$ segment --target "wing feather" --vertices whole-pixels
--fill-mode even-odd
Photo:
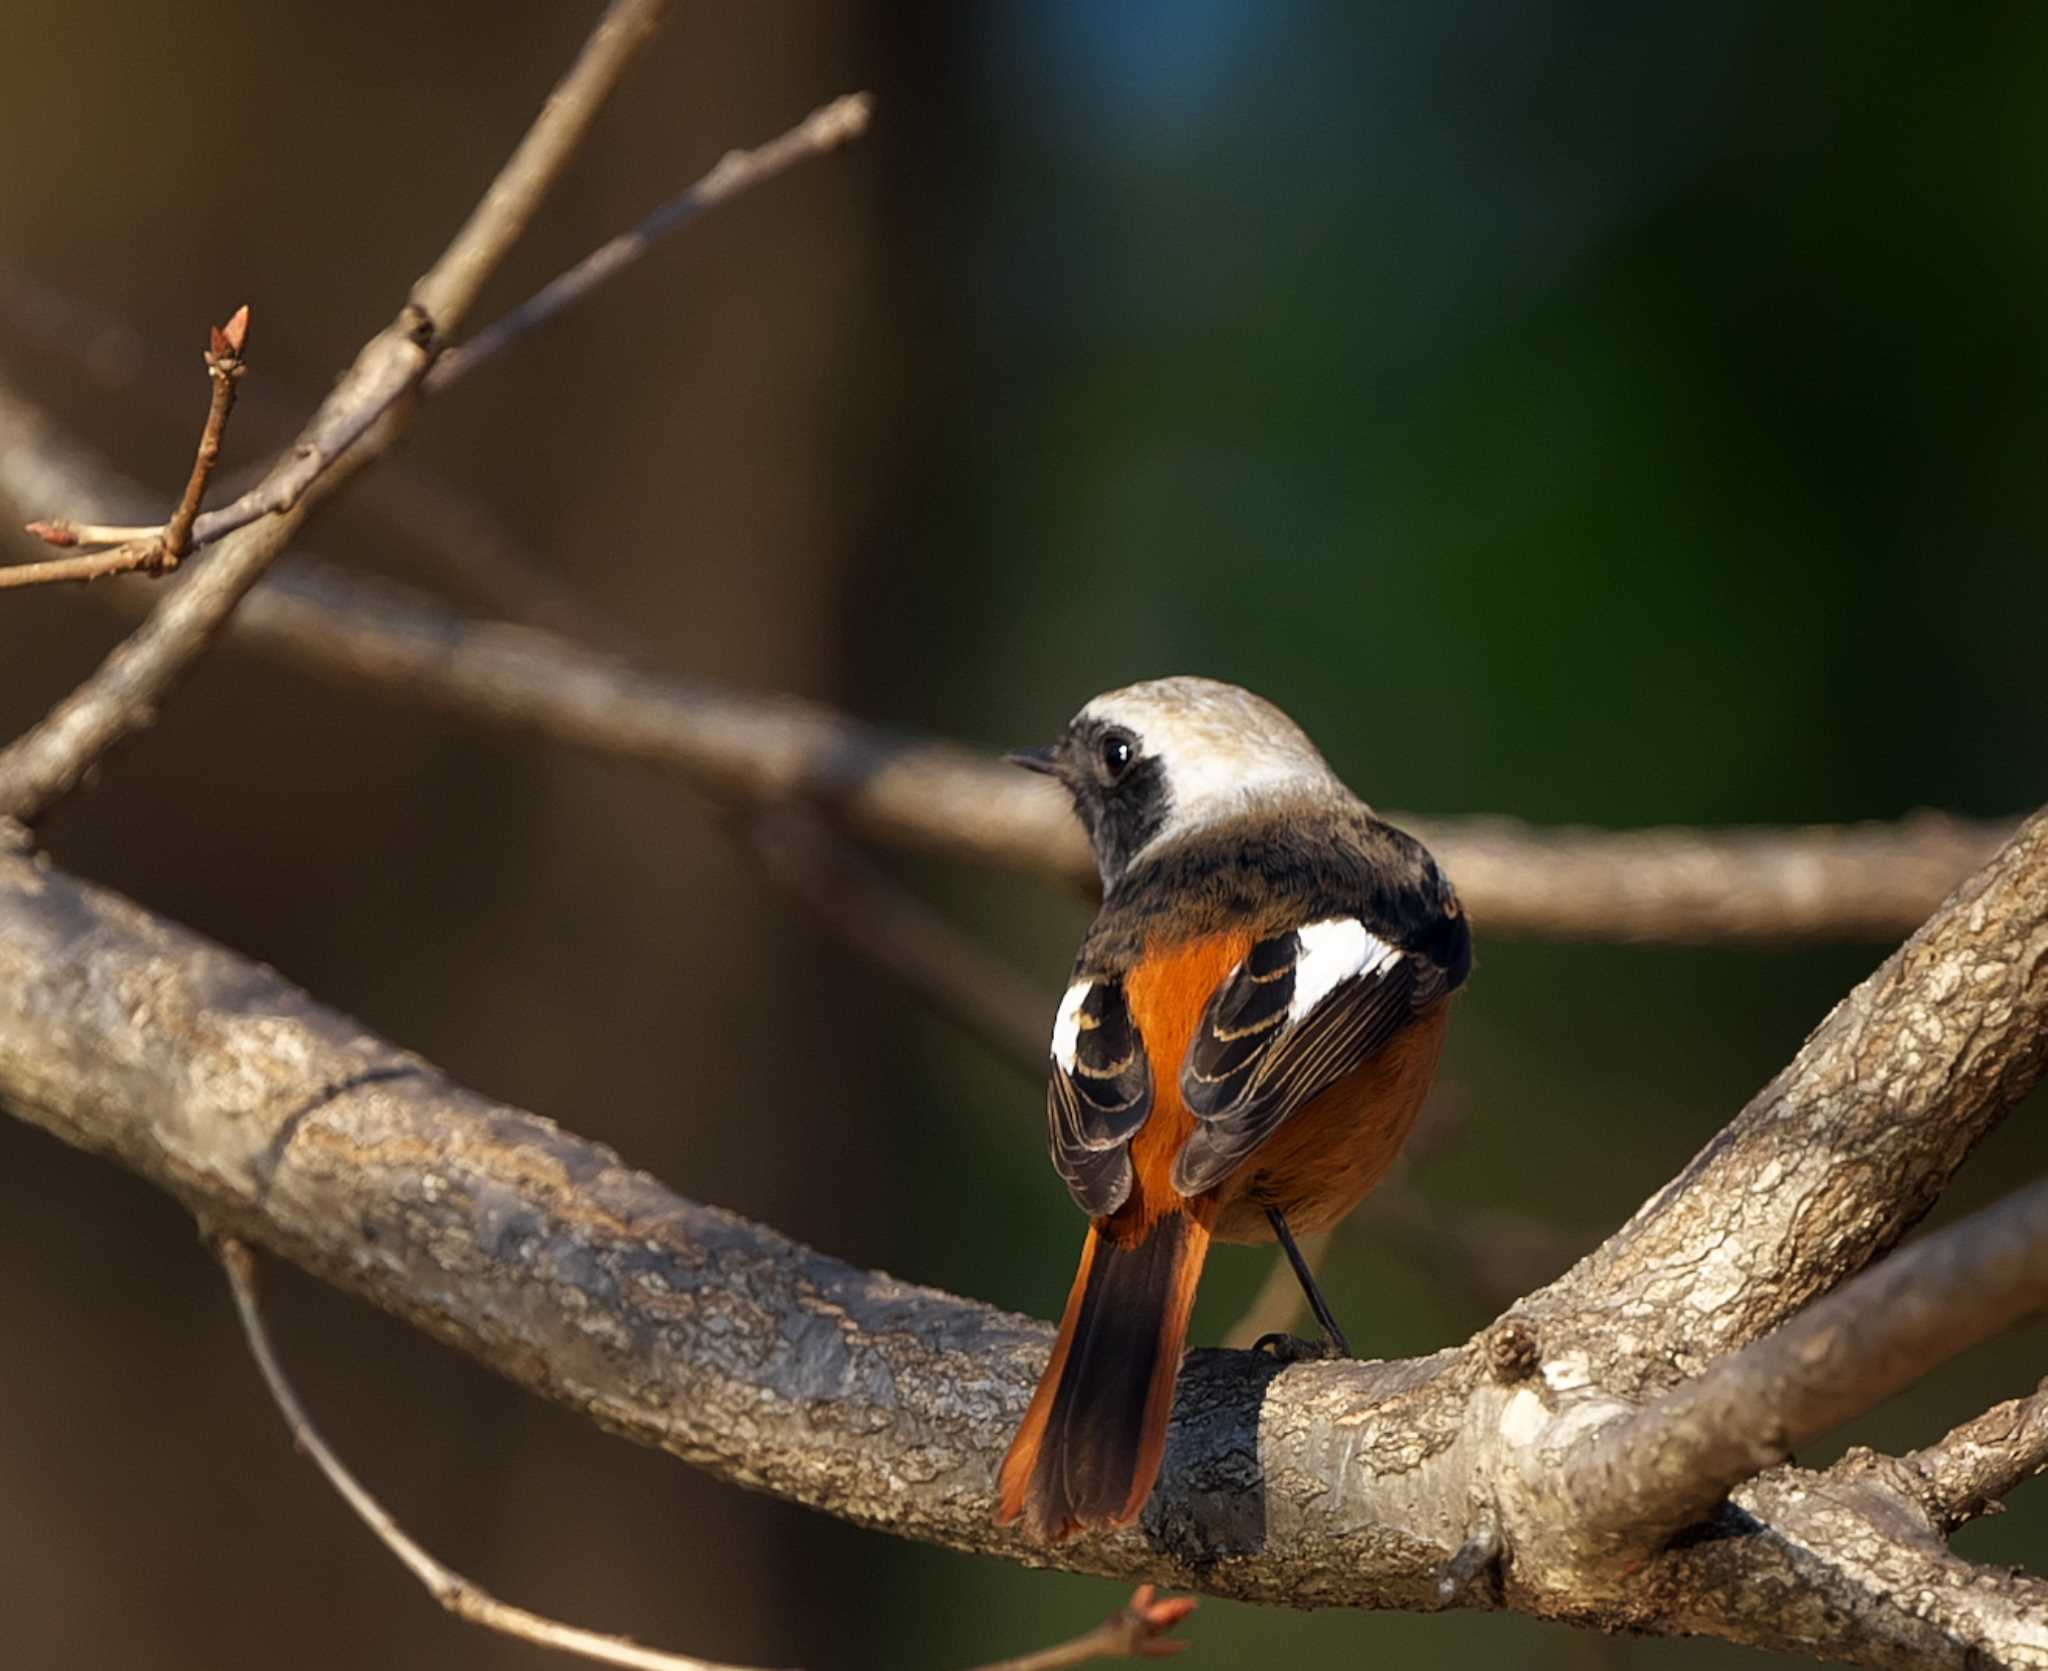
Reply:
[[[1182,1067],[1182,1097],[1198,1124],[1176,1158],[1173,1186],[1185,1195],[1201,1194],[1226,1180],[1290,1114],[1381,1050],[1401,1027],[1448,990],[1446,972],[1421,954],[1401,950],[1367,931],[1355,918],[1334,918],[1259,941],[1211,998]]]
[[[1129,1196],[1133,1181],[1128,1146],[1150,1111],[1154,1094],[1150,1065],[1118,978],[1099,978],[1075,983],[1062,1003],[1054,1032],[1048,1088],[1048,1143],[1053,1164],[1082,1210],[1097,1219],[1114,1212]]]

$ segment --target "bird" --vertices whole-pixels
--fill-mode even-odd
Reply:
[[[1176,675],[1109,691],[1083,705],[1054,744],[1007,757],[1064,785],[1093,848],[1103,893],[1052,1026],[1047,1100],[1050,1159],[1089,1226],[1050,1359],[1001,1467],[995,1519],[1044,1544],[1138,1519],[1157,1479],[1197,1282],[1212,1243],[1280,1243],[1324,1331],[1315,1344],[1270,1336],[1260,1345],[1289,1360],[1351,1352],[1294,1239],[1338,1224],[1385,1174],[1414,1124],[1437,1068],[1451,1001],[1472,967],[1470,929],[1456,893],[1428,851],[1350,792],[1295,721],[1257,694],[1210,678]]]

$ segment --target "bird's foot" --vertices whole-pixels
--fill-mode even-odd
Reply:
[[[1284,1364],[1330,1361],[1347,1358],[1351,1355],[1342,1343],[1326,1335],[1318,1339],[1310,1340],[1284,1333],[1268,1333],[1255,1342],[1251,1350],[1263,1353]]]

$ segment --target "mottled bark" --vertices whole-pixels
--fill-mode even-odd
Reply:
[[[1249,1353],[1198,1352],[1189,1359],[1161,1484],[1139,1527],[1042,1551],[990,1523],[992,1472],[1044,1360],[1047,1326],[843,1264],[725,1212],[688,1202],[547,1121],[477,1096],[252,964],[24,856],[0,856],[0,1102],[70,1142],[111,1155],[180,1195],[205,1222],[275,1249],[620,1433],[718,1474],[875,1527],[968,1549],[1291,1605],[1434,1607],[1440,1578],[1464,1549],[1457,1600],[1611,1628],[1700,1633],[1885,1666],[2048,1666],[2048,1595],[2038,1580],[1970,1566],[1941,1546],[1925,1471],[1895,1459],[1856,1458],[1821,1476],[1778,1467],[1743,1487],[1696,1532],[1628,1549],[1585,1535],[1561,1481],[1603,1432],[1686,1371],[1773,1326],[1890,1241],[2041,1064],[2044,819],[2032,820],[1996,862],[1837,1012],[1752,1109],[1600,1252],[1475,1341],[1410,1363],[1281,1366]],[[1680,1222],[1708,1228],[1689,1258],[1671,1250]],[[1806,1169],[1812,1146],[1835,1158],[1817,1177]]]
[[[1789,1063],[1681,1173],[1585,1261],[1517,1309],[1538,1332],[1546,1360],[1583,1356],[1602,1385],[1633,1399],[1663,1387],[1756,1338],[1892,1246],[1931,1208],[1962,1159],[2048,1067],[2048,814],[2037,813],[1915,933],[1832,1011]]]
[[[2007,1401],[1956,1428],[1935,1444],[1909,1454],[1904,1460],[1920,1477],[1919,1495],[1939,1529],[1946,1534],[1980,1515],[2001,1508],[2003,1498],[2029,1478],[2048,1469],[2048,1381],[2032,1395]]]
[[[1582,1539],[1613,1538],[1627,1552],[1661,1542],[1706,1517],[1728,1489],[1789,1458],[1793,1448],[1823,1436],[1923,1375],[1928,1368],[2004,1330],[2048,1303],[2048,1181],[1902,1251],[1802,1311],[1773,1333],[1726,1357],[1627,1418],[1610,1423],[1578,1453],[1565,1482]],[[2024,1437],[2017,1432],[2005,1436],[2009,1448]]]

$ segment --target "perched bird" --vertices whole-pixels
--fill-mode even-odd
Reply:
[[[1266,700],[1217,680],[1181,676],[1132,685],[1089,701],[1056,744],[1010,757],[1065,784],[1094,847],[1104,893],[1052,1028],[1048,1107],[1050,1157],[1090,1225],[1050,1361],[1001,1469],[998,1519],[1044,1542],[1138,1517],[1157,1477],[1196,1284],[1212,1241],[1282,1243],[1326,1334],[1321,1351],[1350,1352],[1292,1237],[1336,1225],[1384,1174],[1413,1124],[1437,1065],[1451,996],[1470,970],[1469,930],[1455,893],[1421,844],[1380,819],[1343,785],[1299,727]]]

